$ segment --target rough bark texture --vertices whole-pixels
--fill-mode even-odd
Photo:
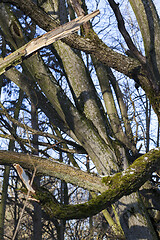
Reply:
[[[93,191],[99,191],[101,192],[105,190],[105,187],[103,183],[102,185],[101,178],[97,176],[91,175],[78,169],[59,162],[52,159],[41,158],[37,156],[32,156],[24,154],[13,153],[8,151],[0,151],[0,160],[2,164],[12,164],[17,162],[18,163],[25,168],[32,169],[34,169],[34,165],[35,167],[36,165],[37,173],[42,173],[45,175],[55,176],[56,177],[71,183],[75,185],[78,185],[86,189]]]
[[[70,46],[83,51],[93,54],[99,61],[132,78],[137,82],[141,84],[151,102],[152,105],[159,119],[159,81],[154,75],[149,63],[147,63],[147,66],[142,66],[138,60],[128,57],[113,51],[102,42],[93,31],[90,31],[85,38],[81,37],[76,34],[72,34],[72,35],[64,39],[65,43],[66,43]],[[41,27],[47,31],[57,27],[57,23],[50,17],[44,12],[35,5],[31,0],[23,1],[14,0],[12,1],[8,1],[2,2],[10,2],[18,7],[27,14]],[[155,17],[157,17],[154,9],[152,6],[153,13]],[[152,95],[149,93],[152,92]],[[150,16],[148,12],[148,16]]]
[[[157,239],[156,235],[141,198],[138,193],[133,193],[141,187],[150,177],[153,171],[158,170],[160,165],[160,152],[159,147],[138,158],[139,154],[134,142],[132,129],[127,117],[127,111],[122,93],[116,81],[110,68],[114,69],[132,79],[143,88],[159,119],[160,119],[160,97],[159,84],[160,58],[159,54],[160,36],[160,27],[158,17],[152,1],[140,0],[130,1],[140,27],[145,47],[145,57],[140,53],[133,44],[132,40],[125,28],[125,24],[118,5],[112,0],[109,2],[116,16],[119,29],[126,43],[134,58],[119,53],[110,48],[100,39],[88,23],[82,26],[83,37],[75,33],[55,43],[50,50],[57,58],[64,75],[73,98],[69,98],[40,55],[36,53],[24,59],[27,43],[20,24],[10,9],[8,4],[0,3],[0,22],[1,30],[10,47],[14,51],[12,65],[20,63],[23,69],[23,75],[15,69],[8,70],[4,75],[18,85],[27,95],[31,100],[34,107],[39,108],[46,114],[54,129],[57,128],[64,132],[76,142],[66,140],[66,144],[73,147],[72,149],[56,146],[59,151],[88,154],[95,166],[98,173],[106,176],[101,178],[62,163],[57,162],[51,159],[30,155],[0,151],[0,164],[7,164],[17,163],[29,169],[36,167],[37,172],[56,177],[60,179],[91,191],[100,192],[100,195],[83,204],[71,205],[59,203],[51,193],[44,189],[37,187],[35,196],[49,216],[63,219],[85,218],[98,213],[115,202],[114,209],[118,213],[120,222],[127,239],[139,239],[143,234],[144,239]],[[58,0],[41,2],[37,6],[32,0],[4,0],[3,2],[11,3],[19,8],[44,30],[49,31],[59,26],[59,24],[67,22],[67,12],[64,4],[59,4]],[[105,108],[97,93],[90,74],[79,51],[83,51],[91,55],[93,65],[95,69],[105,104]],[[6,123],[12,136],[3,135],[18,142],[22,150],[26,153],[26,139],[22,140]],[[13,123],[25,130],[30,128],[13,119],[1,103],[0,113]],[[72,11],[77,14],[85,14],[79,1],[72,1]],[[32,133],[51,138],[62,142],[62,137],[56,138],[52,135],[46,135],[38,130],[38,125]],[[135,160],[133,164],[128,167],[130,160]],[[6,68],[1,60],[2,71]],[[18,55],[17,49],[23,47]],[[37,140],[30,141],[34,145]],[[49,143],[43,142],[42,147]],[[116,97],[117,105],[113,102]],[[114,225],[113,219],[109,222]],[[120,113],[116,110],[118,105]],[[34,50],[31,45],[30,51]],[[38,42],[42,43],[39,37]]]
[[[102,210],[111,204],[115,202],[123,196],[128,195],[140,188],[149,178],[152,172],[159,168],[160,164],[160,151],[158,147],[157,149],[153,150],[139,158],[127,169],[120,173],[118,173],[112,176],[108,176],[104,177],[100,180],[99,177],[95,177],[88,174],[77,169],[69,167],[64,164],[61,167],[61,163],[50,161],[50,165],[48,160],[40,158],[36,156],[29,156],[25,154],[21,154],[3,151],[0,151],[0,161],[2,164],[7,163],[11,163],[16,162],[23,166],[28,168],[32,168],[36,167],[37,172],[47,173],[47,175],[53,175],[62,179],[68,181],[67,174],[70,178],[69,182],[76,183],[76,185],[80,185],[79,180],[83,176],[90,181],[90,185],[92,184],[94,191],[98,191],[92,181],[95,179],[97,184],[98,179],[104,184],[105,184],[107,189],[108,190],[104,191],[105,187],[101,183],[102,189],[99,184],[99,190],[101,190],[102,194],[95,198],[84,204],[74,205],[64,205],[59,204],[52,194],[49,193],[49,191],[44,189],[35,187],[36,191],[36,197],[41,203],[44,208],[51,217],[56,217],[62,219],[84,218],[95,214]],[[85,188],[91,189],[85,179],[86,187],[83,180],[83,187]],[[66,168],[70,168],[68,174],[67,173]],[[66,172],[63,176],[62,170]],[[76,182],[74,178],[78,178]],[[44,170],[44,165],[46,166]],[[52,166],[54,170],[52,170]]]

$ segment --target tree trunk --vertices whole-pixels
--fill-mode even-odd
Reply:
[[[41,240],[42,238],[42,223],[41,218],[42,216],[41,207],[37,202],[33,202],[34,211],[33,218],[33,240]],[[31,103],[31,120],[32,128],[36,130],[38,130],[38,110],[35,104]],[[33,146],[33,153],[34,155],[38,155],[38,135],[35,134],[32,139],[34,143]],[[40,186],[40,177],[35,177],[34,181],[37,186]]]
[[[8,166],[6,166],[4,170],[3,178],[2,193],[1,197],[0,210],[0,239],[4,240],[2,239],[4,239],[4,229],[5,213],[6,205],[7,195],[8,185],[9,177],[10,167]]]
[[[129,240],[137,239],[152,240],[157,240],[159,239],[156,233],[149,216],[139,193],[138,192],[136,193],[132,193],[131,195],[123,197],[117,202],[114,205],[119,217],[122,228],[125,234],[126,239]]]

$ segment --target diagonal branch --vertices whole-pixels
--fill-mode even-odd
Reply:
[[[35,193],[34,197],[39,200],[46,213],[52,218],[55,217],[61,219],[74,219],[85,218],[94,215],[98,213],[118,200],[122,197],[138,190],[151,176],[152,172],[160,168],[160,148],[155,148],[157,149],[152,150],[146,154],[137,159],[132,165],[125,170],[120,173],[110,176],[103,177],[101,182],[101,178],[91,175],[80,170],[66,165],[58,162],[52,161],[34,156],[4,151],[0,151],[0,162],[5,163],[17,162],[23,166],[33,167],[34,165],[39,173],[39,170],[44,172],[44,161],[48,172],[52,173],[54,175],[58,174],[60,178],[66,180],[67,182],[71,181],[76,180],[76,185],[81,186],[84,181],[91,188],[95,190],[99,186],[98,190],[102,193],[101,194],[87,202],[82,204],[70,205],[64,205],[59,203],[55,198],[47,189],[34,187]],[[106,185],[104,187],[103,183]]]
[[[32,40],[28,43],[9,55],[3,59],[2,57],[0,60],[0,74],[4,73],[8,68],[14,65],[15,66],[20,63],[22,62],[22,58],[27,57],[27,56],[43,47],[47,46],[54,42],[67,36],[74,32],[78,31],[81,25],[89,20],[99,14],[99,10],[97,10],[85,16],[80,16],[72,21],[58,27],[57,28],[50,31],[40,37],[38,37]]]
[[[157,149],[152,150],[139,158],[129,167],[126,170],[111,176],[107,176],[102,178],[89,174],[78,169],[61,163],[53,160],[42,158],[32,155],[28,155],[20,153],[11,152],[7,151],[0,151],[0,164],[10,164],[17,163],[24,167],[31,169],[35,166],[37,170],[37,172],[57,177],[66,181],[66,182],[70,182],[86,189],[101,192],[102,194],[98,196],[83,204],[71,205],[65,205],[59,204],[52,194],[46,190],[41,188],[35,189],[36,193],[36,197],[40,202],[42,206],[46,212],[51,218],[54,217],[62,219],[66,219],[85,218],[96,214],[118,200],[123,196],[128,195],[136,191],[150,178],[152,173],[160,168],[160,148],[155,148]]]
[[[140,73],[141,67],[140,62],[135,59],[127,57],[119,53],[114,51],[104,44],[98,37],[94,31],[91,34],[85,37],[86,38],[77,35],[79,34],[72,33],[74,34],[68,36],[68,37],[62,39],[65,43],[74,48],[95,55],[99,61],[130,77],[132,77],[133,71],[134,73],[136,72]],[[50,31],[52,29],[57,27],[58,25],[57,21],[50,16],[48,15],[33,2],[34,1],[28,0],[4,0],[1,2],[5,2],[10,3],[15,5],[20,9],[27,15],[32,18],[33,21],[39,26],[46,31]],[[89,38],[92,37],[92,39]]]
[[[117,3],[113,0],[108,0],[109,3],[112,9],[113,10],[117,20],[118,26],[119,31],[120,31],[125,41],[131,52],[142,64],[146,64],[146,59],[138,50],[134,44],[127,30],[126,29],[125,25],[124,20],[121,13],[119,8],[119,4],[115,4]]]
[[[51,138],[52,139],[56,140],[62,143],[64,142],[65,143],[72,146],[80,152],[78,153],[86,153],[83,147],[75,142],[71,141],[73,140],[69,140],[62,138],[61,138],[53,134],[37,130],[30,127],[24,123],[22,123],[19,121],[15,119],[10,115],[8,113],[4,106],[0,102],[0,108],[2,108],[2,110],[0,110],[0,114],[6,116],[8,120],[12,122],[15,125],[28,130],[28,131],[32,133],[32,135],[38,135]],[[10,132],[14,138],[15,139],[21,141],[22,142],[24,141],[25,143],[25,140],[21,140],[21,139],[17,137],[15,138],[15,134],[14,136],[13,131],[9,124],[7,122],[8,121],[2,120],[5,121],[5,124],[7,124],[7,128]]]
[[[61,140],[60,141],[53,144],[52,143],[48,143],[43,141],[38,141],[38,145],[46,147],[44,150],[40,150],[38,151],[42,153],[41,154],[46,152],[46,150],[51,149],[52,149],[56,150],[60,152],[70,153],[74,154],[73,153],[83,154],[87,154],[87,152],[82,148],[78,145],[77,144],[78,148],[73,147],[75,148],[60,147],[59,144],[61,143],[65,143],[65,138],[63,141],[63,139]],[[27,147],[31,147],[29,146],[28,145],[28,139],[25,139],[17,136],[15,137],[14,135],[8,134],[1,134],[0,132],[0,137],[6,139],[17,141],[19,144],[21,143],[27,146]],[[34,140],[30,140],[31,143],[34,144],[35,144],[35,142]],[[4,129],[0,129],[2,132],[3,130]],[[74,145],[74,142],[73,143]]]
[[[37,189],[36,192],[37,199],[40,200],[40,204],[41,204],[45,211],[51,218],[54,217],[61,219],[75,219],[86,218],[90,216],[94,215],[98,213],[107,207],[114,203],[122,197],[130,194],[138,190],[151,176],[152,172],[156,169],[160,168],[160,148],[155,149],[151,151],[136,160],[129,168],[122,172],[118,173],[113,176],[104,177],[102,180],[107,186],[107,190],[100,195],[83,204],[69,205],[64,205],[60,204],[48,190],[44,189]]]
[[[0,151],[0,164],[12,164],[16,163],[25,168],[29,169],[34,170],[34,167],[36,167],[36,172],[45,175],[49,176],[53,176],[83,188],[86,189],[97,192],[102,192],[106,190],[106,189],[105,185],[101,182],[101,178],[97,176],[92,175],[82,171],[77,168],[64,164],[52,159],[43,158],[38,156],[25,154],[6,151],[1,150],[3,151]]]

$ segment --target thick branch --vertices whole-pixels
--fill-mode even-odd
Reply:
[[[22,57],[26,57],[32,53],[36,51],[45,46],[47,46],[56,41],[65,37],[74,32],[78,31],[80,26],[91,18],[96,16],[100,12],[97,10],[92,13],[85,16],[81,16],[73,20],[72,21],[58,27],[57,28],[50,31],[40,37],[34,39],[28,43],[9,55],[3,59],[2,57],[0,60],[0,74],[4,73],[6,69],[13,65],[15,66],[21,62],[22,61]]]
[[[62,219],[87,218],[86,217],[96,214],[125,195],[128,195],[137,190],[151,177],[152,172],[160,168],[160,148],[156,148],[139,158],[126,170],[120,173],[110,176],[103,177],[102,182],[106,184],[106,186],[103,185],[100,178],[81,171],[77,169],[55,161],[34,156],[6,151],[0,151],[0,164],[9,164],[18,163],[22,166],[27,168],[32,169],[36,166],[37,171],[42,173],[60,178],[68,182],[81,186],[90,190],[99,191],[103,192],[102,194],[84,204],[72,205],[62,205],[58,203],[52,195],[46,190],[40,188],[36,190],[36,195],[47,214],[51,217],[56,217]]]
[[[52,159],[48,159],[32,155],[25,154],[6,151],[0,151],[0,164],[12,164],[16,163],[20,165],[25,168],[33,170],[35,166],[36,168],[36,172],[39,173],[46,175],[53,176],[65,181],[86,189],[91,190],[97,192],[102,192],[106,189],[105,185],[101,182],[101,178],[87,173],[82,171],[77,168],[69,166]]]
[[[127,57],[121,54],[114,51],[108,47],[101,41],[96,41],[99,39],[93,31],[90,35],[86,36],[86,38],[78,36],[78,34],[73,34],[63,39],[63,41],[69,45],[71,47],[84,51],[88,53],[94,54],[99,61],[115,69],[120,72],[121,72],[130,77],[132,77],[133,72],[138,72],[136,71],[137,69],[139,74],[141,66],[139,62],[132,58]],[[33,1],[29,0],[3,0],[3,2],[7,2],[11,3],[15,5],[20,9],[27,15],[31,17],[33,21],[43,29],[47,31],[50,31],[51,29],[56,28],[59,24],[59,23],[48,15],[38,7],[37,6]],[[93,38],[91,40],[90,38],[93,34]]]
[[[102,180],[107,186],[108,190],[104,192],[100,195],[83,204],[71,205],[63,205],[58,203],[51,193],[44,189],[40,189],[36,191],[37,198],[39,199],[41,204],[46,212],[50,217],[55,217],[61,219],[74,219],[85,218],[94,215],[98,213],[102,210],[114,203],[118,200],[123,196],[128,195],[138,190],[151,176],[152,172],[159,168],[160,168],[160,148],[155,149],[151,151],[139,158],[126,170],[120,173],[118,173],[113,176],[104,177]]]
[[[157,81],[153,75],[150,71],[150,67],[148,66],[144,70],[139,61],[135,59],[128,57],[114,51],[105,45],[98,37],[94,31],[92,31],[84,38],[77,35],[79,34],[75,34],[70,35],[62,40],[66,43],[71,47],[81,50],[94,55],[100,62],[114,69],[139,82],[149,98],[153,108],[160,120],[159,113],[159,87]],[[29,0],[3,0],[3,2],[7,2],[16,5],[20,9],[27,15],[31,17],[33,21],[46,31],[50,31],[52,29],[57,27],[59,23],[48,15],[36,5],[33,1]],[[151,91],[154,94],[150,95]],[[140,0],[136,0],[139,2]],[[143,21],[140,22],[143,23]]]

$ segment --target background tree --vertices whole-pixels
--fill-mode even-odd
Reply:
[[[0,163],[4,165],[0,214],[0,238],[8,239],[16,230],[19,213],[24,204],[22,191],[18,192],[19,184],[15,170],[7,166],[16,163],[30,171],[37,172],[34,181],[31,203],[25,207],[24,218],[21,219],[21,226],[13,237],[19,239],[50,239],[85,239],[104,238],[123,239],[159,239],[159,207],[158,203],[159,193],[158,187],[159,179],[160,154],[159,145],[159,127],[158,123],[160,104],[159,78],[160,64],[159,48],[160,42],[160,21],[154,4],[152,0],[122,1],[116,2],[112,0],[108,0],[105,6],[101,1],[91,3],[87,1],[57,1],[5,0],[0,2],[1,55],[0,66],[1,74],[1,87],[0,122],[1,138]],[[27,51],[24,47],[20,54],[4,57],[22,47],[32,39],[40,35],[42,29],[47,32],[73,19],[77,16],[82,16],[102,6],[107,10],[90,22],[84,23],[79,32],[70,35],[46,47],[27,56]],[[8,222],[12,224],[12,228],[8,229]],[[113,32],[117,26],[116,36]],[[70,219],[79,219],[74,222]],[[79,220],[86,217],[85,221]]]

